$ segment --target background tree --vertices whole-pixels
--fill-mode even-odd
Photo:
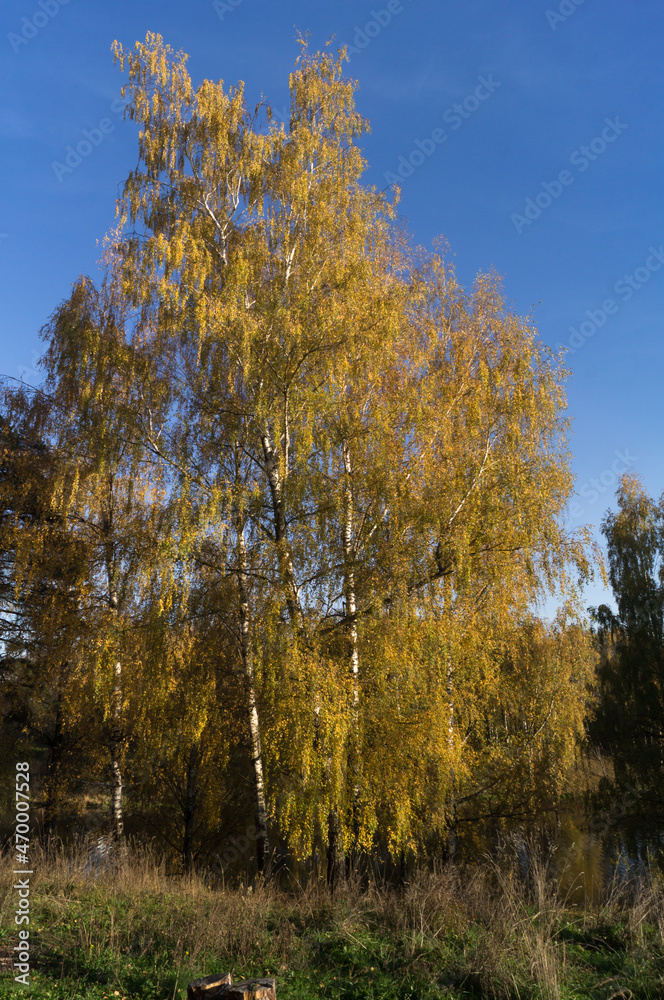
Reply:
[[[649,498],[635,474],[625,474],[617,491],[618,511],[607,513],[602,526],[607,542],[610,580],[617,606],[616,615],[606,605],[596,609],[593,616],[601,658],[597,689],[597,710],[591,728],[592,737],[612,756],[614,772],[613,788],[605,781],[604,792],[620,801],[623,823],[645,836],[661,829],[664,806],[661,787],[664,764],[664,502]]]
[[[219,591],[215,578],[208,590],[206,578],[197,571],[197,580],[190,583],[186,608],[176,603],[167,614],[159,613],[155,602],[141,639],[145,650],[145,684],[151,698],[144,698],[128,749],[141,818],[184,871],[212,866],[214,856],[224,853],[224,838],[237,831],[233,816],[244,815],[249,767],[249,750],[243,729],[235,721],[242,717],[242,700],[233,669],[235,639],[227,628],[231,595]]]
[[[131,636],[143,586],[155,568],[159,553],[167,541],[164,505],[159,503],[159,478],[144,466],[137,465],[109,398],[122,393],[121,385],[100,360],[100,344],[113,343],[116,326],[113,304],[93,293],[91,283],[83,279],[76,284],[70,299],[57,309],[42,333],[49,346],[42,362],[47,374],[44,388],[23,415],[25,426],[39,408],[42,434],[53,458],[47,501],[51,522],[55,522],[73,550],[84,554],[83,577],[76,587],[69,583],[70,599],[66,622],[61,598],[56,605],[63,652],[50,639],[49,658],[64,665],[69,690],[69,728],[88,717],[88,724],[98,717],[104,724],[96,734],[99,745],[107,748],[110,769],[111,827],[117,838],[122,837],[122,761],[126,740],[123,717],[131,685],[122,679],[122,656],[128,657],[140,674],[140,665]],[[17,588],[23,578],[29,582],[34,569],[34,540],[23,546],[17,534]],[[62,552],[52,551],[51,573],[55,583],[68,571]],[[22,608],[42,608],[34,591],[22,594]],[[40,609],[40,630],[43,636],[47,623]],[[42,672],[41,683],[47,680],[48,670]],[[55,691],[64,680],[61,672]]]
[[[3,397],[1,481],[2,517],[0,529],[2,550],[2,577],[0,593],[2,612],[1,634],[4,652],[3,735],[6,739],[15,725],[13,740],[25,744],[27,733],[40,749],[34,771],[42,772],[43,828],[46,835],[52,834],[65,794],[90,758],[92,719],[88,722],[88,731],[73,724],[80,707],[81,691],[76,642],[86,630],[79,611],[88,586],[89,554],[82,539],[75,535],[59,503],[58,484],[62,471],[61,457],[50,443],[50,402],[43,393],[8,388]]]

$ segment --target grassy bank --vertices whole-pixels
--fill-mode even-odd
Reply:
[[[207,887],[199,878],[167,879],[156,860],[144,852],[132,852],[115,871],[93,878],[85,870],[86,854],[73,858],[60,851],[34,858],[30,889],[31,995],[41,998],[101,1000],[170,1000],[186,996],[187,981],[213,972],[230,970],[234,979],[258,975],[275,975],[281,1000],[311,1000],[318,997],[377,1000],[446,997],[645,998],[664,998],[664,888],[656,876],[608,893],[602,905],[590,908],[571,907],[541,864],[533,864],[528,885],[523,885],[507,857],[505,864],[418,874],[402,890],[348,886],[331,899],[324,886],[314,885],[291,894],[273,887],[227,891]],[[24,996],[27,988],[14,982],[10,956],[19,936],[14,922],[13,856],[2,857],[1,998]]]

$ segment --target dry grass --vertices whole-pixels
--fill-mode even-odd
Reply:
[[[637,883],[612,885],[598,908],[573,907],[561,891],[561,876],[554,876],[550,861],[529,844],[527,874],[519,866],[519,845],[516,840],[504,848],[501,857],[471,868],[440,867],[433,871],[421,870],[400,890],[377,884],[345,884],[331,897],[325,885],[315,881],[292,892],[271,884],[231,890],[212,889],[200,876],[166,876],[163,863],[148,848],[131,847],[104,872],[91,871],[87,844],[74,851],[58,846],[45,853],[37,846],[32,855],[33,928],[54,977],[59,963],[62,982],[71,970],[115,978],[120,983],[134,983],[132,996],[143,996],[138,985],[154,969],[154,987],[175,995],[188,978],[223,969],[237,977],[247,974],[293,975],[279,992],[298,997],[298,976],[334,983],[355,984],[374,975],[371,997],[383,995],[375,983],[385,981],[384,995],[408,996],[407,983],[429,984],[434,995],[538,998],[552,1000],[575,996],[617,997],[630,976],[651,975],[642,964],[664,949],[664,887],[655,871]],[[11,931],[14,905],[12,859],[5,853],[0,864],[0,910],[3,926]],[[617,975],[629,958],[631,972]],[[571,985],[585,981],[587,993]]]

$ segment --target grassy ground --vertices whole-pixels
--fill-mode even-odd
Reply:
[[[436,997],[591,998],[664,998],[664,888],[656,877],[610,893],[602,905],[587,909],[570,906],[542,865],[534,865],[529,884],[524,887],[509,864],[418,874],[402,891],[348,886],[331,900],[324,886],[314,885],[290,895],[273,887],[228,891],[212,890],[197,879],[168,879],[148,854],[132,853],[116,871],[94,879],[85,873],[84,856],[74,860],[58,853],[33,859],[30,908],[31,977],[29,990],[13,981],[12,950],[19,940],[14,920],[18,892],[13,889],[13,856],[1,859],[0,999],[30,995],[61,1000],[172,1000],[186,997],[186,982],[214,972],[230,971],[234,979],[274,975],[280,1000],[335,998],[346,1000],[425,1000]]]

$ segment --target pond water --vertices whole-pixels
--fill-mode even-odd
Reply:
[[[571,905],[598,904],[604,900],[611,889],[620,889],[645,877],[653,862],[654,855],[645,842],[637,842],[630,852],[619,838],[611,838],[589,830],[569,816],[562,819],[554,840],[548,850],[540,849],[539,853],[554,880],[558,882],[561,893]],[[517,837],[513,841],[519,870],[523,880],[527,880],[530,861],[533,849],[528,840]]]

